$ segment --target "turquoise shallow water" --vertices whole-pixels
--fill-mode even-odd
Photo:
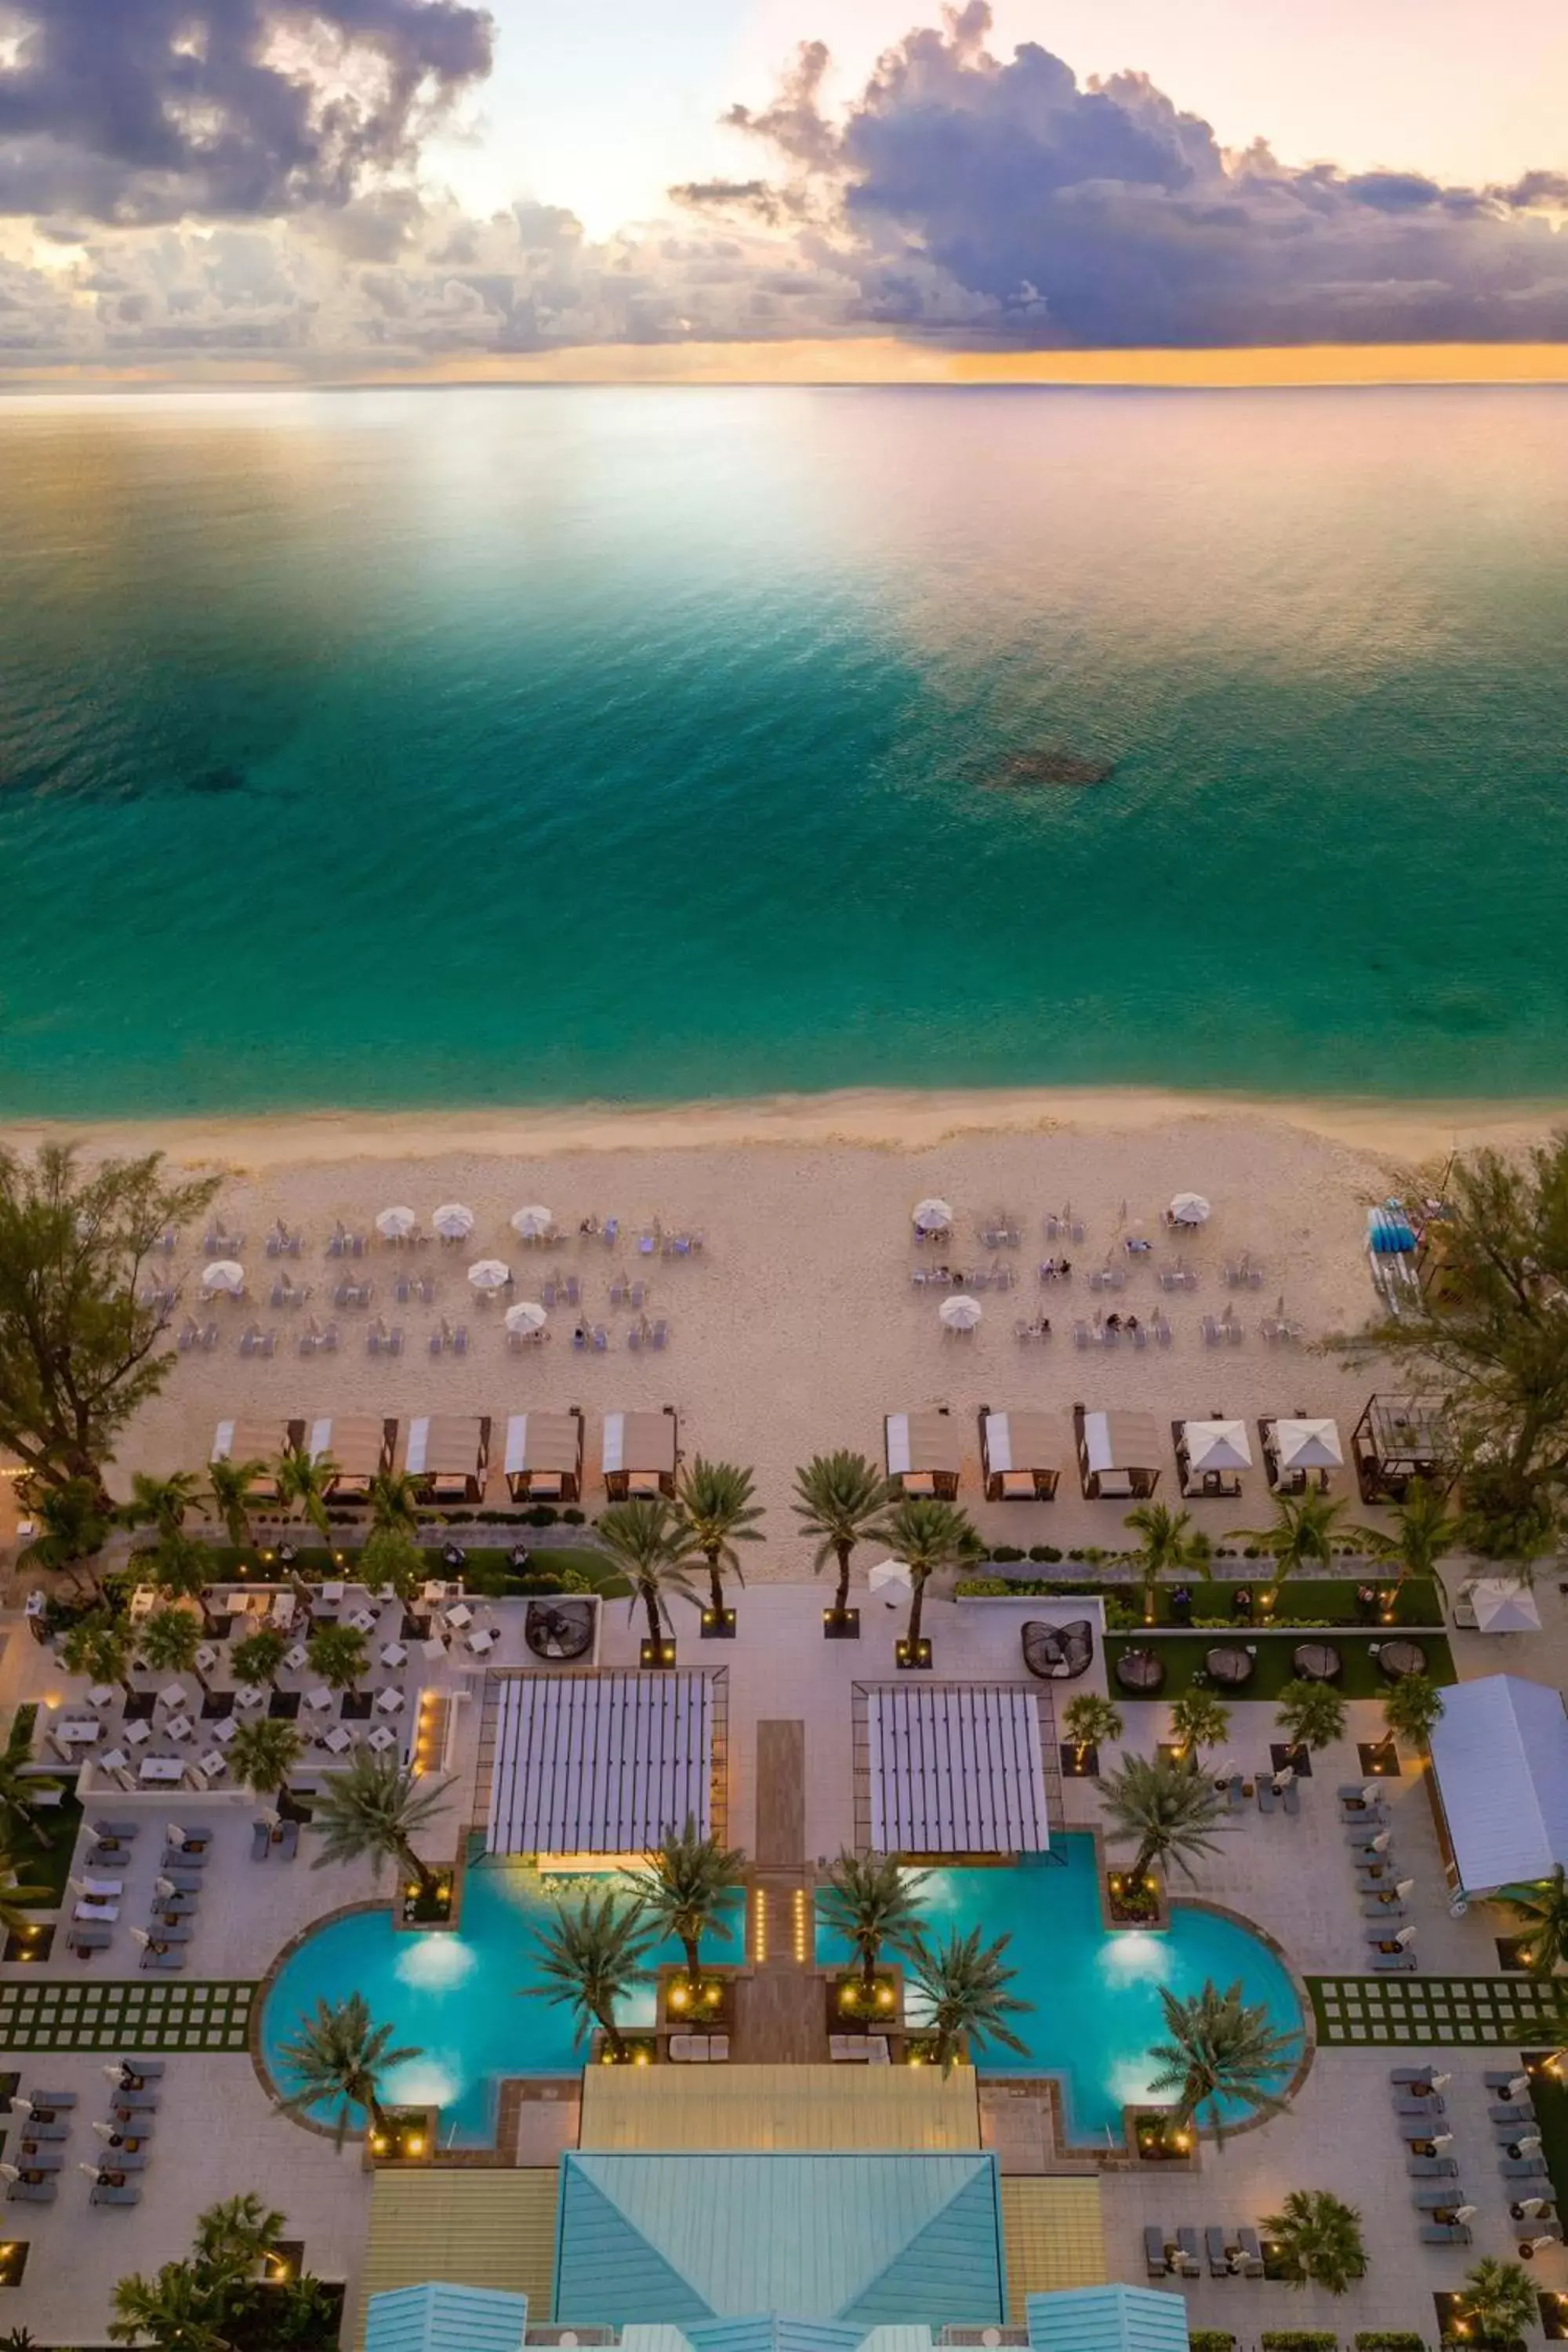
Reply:
[[[1300,2031],[1300,2008],[1285,1968],[1258,1937],[1228,1918],[1177,1903],[1168,1933],[1107,1933],[1100,1923],[1092,1839],[1070,1834],[1058,1843],[1057,1863],[1024,1859],[1015,1867],[931,1872],[924,1895],[928,1934],[937,1940],[978,1925],[987,1938],[1008,1934],[1018,1994],[1035,2003],[1032,2015],[1016,2021],[1028,2055],[980,2052],[981,2071],[1061,2074],[1073,2136],[1083,2140],[1119,2130],[1122,2105],[1144,2098],[1152,2072],[1146,2052],[1163,2034],[1158,1988],[1185,1996],[1212,1978],[1224,1988],[1240,1979],[1249,2000],[1264,2002],[1279,2029]],[[551,1911],[538,1874],[522,1864],[482,1864],[468,1874],[460,1933],[412,1936],[394,1931],[388,1911],[354,1912],[321,1928],[291,1955],[268,1991],[261,2022],[262,2046],[276,2080],[288,2086],[279,2051],[318,2000],[363,1991],[377,2021],[393,2024],[395,2043],[423,2053],[390,2078],[392,2096],[440,2105],[442,2136],[462,2146],[492,2137],[496,2078],[504,2074],[566,2074],[583,2063],[586,2048],[574,2040],[570,2011],[542,2000],[531,1970],[533,1929]],[[652,2024],[655,2010],[652,1983],[620,2011],[626,2026]],[[844,1948],[819,1931],[817,1960],[838,1962]],[[737,1960],[740,1944],[704,1944],[713,1961]],[[654,1953],[654,1966],[679,1959],[673,1943]]]
[[[0,404],[0,1115],[684,1097],[860,1085],[1152,1083],[1265,1091],[1502,1095],[1559,1090],[1568,1076],[1568,934],[1561,919],[1568,673],[1568,394],[1549,391],[1208,394],[532,390]],[[1116,764],[1099,789],[992,789],[1017,759],[1065,753]]]

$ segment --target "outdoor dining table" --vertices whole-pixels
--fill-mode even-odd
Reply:
[[[53,1727],[52,1737],[60,1744],[67,1747],[90,1745],[101,1736],[103,1726],[97,1719],[63,1719]]]
[[[383,1714],[395,1714],[400,1712],[405,1704],[405,1695],[401,1690],[394,1687],[387,1687],[378,1693],[375,1703],[377,1711]]]
[[[258,1685],[249,1685],[241,1686],[236,1691],[234,1703],[236,1711],[246,1711],[263,1706],[267,1702],[267,1693]]]
[[[138,1778],[143,1783],[151,1785],[177,1785],[183,1780],[184,1768],[183,1759],[155,1756],[142,1759],[138,1769]]]
[[[396,1745],[395,1735],[384,1725],[377,1725],[367,1736],[366,1746],[376,1754],[384,1754]]]
[[[91,1686],[87,1693],[88,1703],[96,1709],[106,1709],[113,1705],[116,1699],[121,1695],[118,1685],[111,1684],[98,1684]]]
[[[1426,1666],[1426,1652],[1420,1643],[1406,1638],[1384,1642],[1378,1649],[1378,1665],[1383,1675],[1391,1681],[1397,1681],[1409,1675],[1424,1674]]]
[[[378,1615],[370,1609],[363,1607],[353,1612],[347,1621],[350,1627],[368,1636],[376,1630],[379,1622]]]
[[[84,1896],[75,1905],[72,1916],[74,1919],[109,1924],[117,1921],[120,1911],[119,1899],[100,1898]]]
[[[381,1664],[389,1671],[399,1669],[407,1662],[407,1649],[402,1643],[390,1642],[380,1650],[379,1656]]]
[[[1217,1644],[1206,1653],[1205,1663],[1205,1671],[1211,1682],[1227,1688],[1239,1688],[1250,1679],[1255,1668],[1255,1658],[1247,1647],[1234,1644]]]
[[[1293,1671],[1300,1679],[1315,1682],[1330,1682],[1337,1679],[1342,1671],[1342,1662],[1339,1651],[1329,1643],[1304,1643],[1297,1647],[1292,1655]]]

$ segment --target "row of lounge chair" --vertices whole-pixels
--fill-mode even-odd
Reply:
[[[1381,1791],[1374,1783],[1341,1785],[1338,1797],[1344,1836],[1351,1853],[1362,1905],[1369,1965],[1376,1973],[1414,1973],[1418,1964],[1414,1947],[1415,1929],[1407,1914],[1405,1898],[1414,1882],[1399,1878],[1394,1856],[1392,1826]]]
[[[1472,2242],[1469,2223],[1479,2209],[1459,2184],[1458,2163],[1447,2151],[1455,2137],[1448,2125],[1443,2091],[1451,2077],[1425,2066],[1391,2069],[1390,2083],[1393,2108],[1406,2151],[1406,2173],[1421,2180],[1439,2178],[1447,2185],[1419,2187],[1411,2193],[1423,2244],[1467,2246]],[[1532,2105],[1529,2102],[1529,2076],[1499,2071],[1485,2074],[1500,2175],[1509,2186],[1510,2217],[1521,2232],[1521,2251],[1530,2253],[1562,2238]],[[1548,2181],[1540,2192],[1511,2186]]]
[[[1202,2276],[1205,2255],[1210,2278],[1247,2277],[1258,2279],[1266,2274],[1262,2250],[1256,2231],[1247,2227],[1226,2231],[1219,2225],[1207,2225],[1203,2233],[1201,2254],[1198,2230],[1185,2226],[1171,2233],[1159,2225],[1149,2225],[1144,2231],[1146,2271],[1151,2279]]]
[[[110,2062],[103,2070],[111,2082],[109,2116],[91,2126],[103,2147],[97,2158],[77,2164],[93,2183],[89,2200],[94,2206],[135,2205],[141,2201],[141,2187],[132,2176],[147,2168],[164,2062],[137,2058]],[[7,2179],[6,2201],[42,2204],[56,2203],[79,2095],[39,2087],[10,2100],[11,2112],[21,2120],[16,2162],[0,2163],[0,2176]]]

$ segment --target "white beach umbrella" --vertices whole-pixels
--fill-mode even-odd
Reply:
[[[971,1297],[960,1294],[950,1297],[942,1302],[938,1310],[940,1319],[945,1328],[958,1331],[972,1331],[983,1319],[983,1309],[979,1302]]]
[[[553,1228],[554,1220],[551,1211],[543,1205],[533,1205],[519,1209],[510,1218],[511,1228],[519,1237],[527,1240],[541,1238]]]
[[[922,1201],[917,1204],[912,1213],[912,1220],[916,1230],[924,1234],[946,1230],[952,1223],[953,1213],[952,1206],[942,1199],[933,1197]]]
[[[1189,1420],[1184,1423],[1184,1436],[1190,1467],[1195,1471],[1240,1471],[1252,1467],[1252,1458],[1246,1426],[1240,1420]]]
[[[504,1288],[510,1279],[510,1269],[504,1262],[495,1259],[480,1259],[468,1268],[468,1278],[471,1286],[482,1293],[493,1293]]]
[[[1340,1468],[1343,1466],[1342,1446],[1335,1421],[1325,1418],[1287,1418],[1279,1419],[1275,1425],[1280,1467],[1284,1470]]]
[[[461,1240],[469,1236],[474,1230],[475,1219],[472,1210],[460,1202],[447,1202],[438,1206],[434,1213],[432,1222],[435,1230],[443,1239]]]
[[[894,1558],[889,1558],[873,1565],[868,1572],[868,1582],[869,1590],[874,1591],[892,1588],[907,1591],[913,1589],[911,1572],[907,1563]]]
[[[503,1319],[508,1332],[520,1333],[534,1331],[542,1328],[547,1320],[547,1311],[542,1303],[534,1301],[521,1301],[509,1307]]]
[[[1188,1191],[1175,1194],[1169,1204],[1168,1214],[1172,1222],[1180,1224],[1196,1226],[1207,1222],[1211,1214],[1210,1202],[1203,1196]]]
[[[1479,1630],[1496,1633],[1541,1630],[1541,1621],[1538,1605],[1531,1590],[1517,1580],[1504,1578],[1488,1578],[1476,1580],[1469,1591]]]
[[[406,1205],[397,1204],[385,1208],[375,1215],[374,1223],[377,1232],[384,1239],[395,1241],[407,1239],[416,1228],[417,1219],[415,1210]]]
[[[237,1297],[243,1295],[246,1283],[245,1270],[238,1262],[219,1260],[206,1265],[202,1276],[202,1286],[205,1289],[220,1292]]]

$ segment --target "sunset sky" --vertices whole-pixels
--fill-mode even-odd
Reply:
[[[310,381],[552,375],[935,377],[1121,374],[1201,379],[1388,372],[1371,353],[1397,344],[1402,373],[1554,374],[1568,329],[1568,10],[1548,0],[998,0],[943,12],[931,0],[0,0],[0,383],[101,376]]]

